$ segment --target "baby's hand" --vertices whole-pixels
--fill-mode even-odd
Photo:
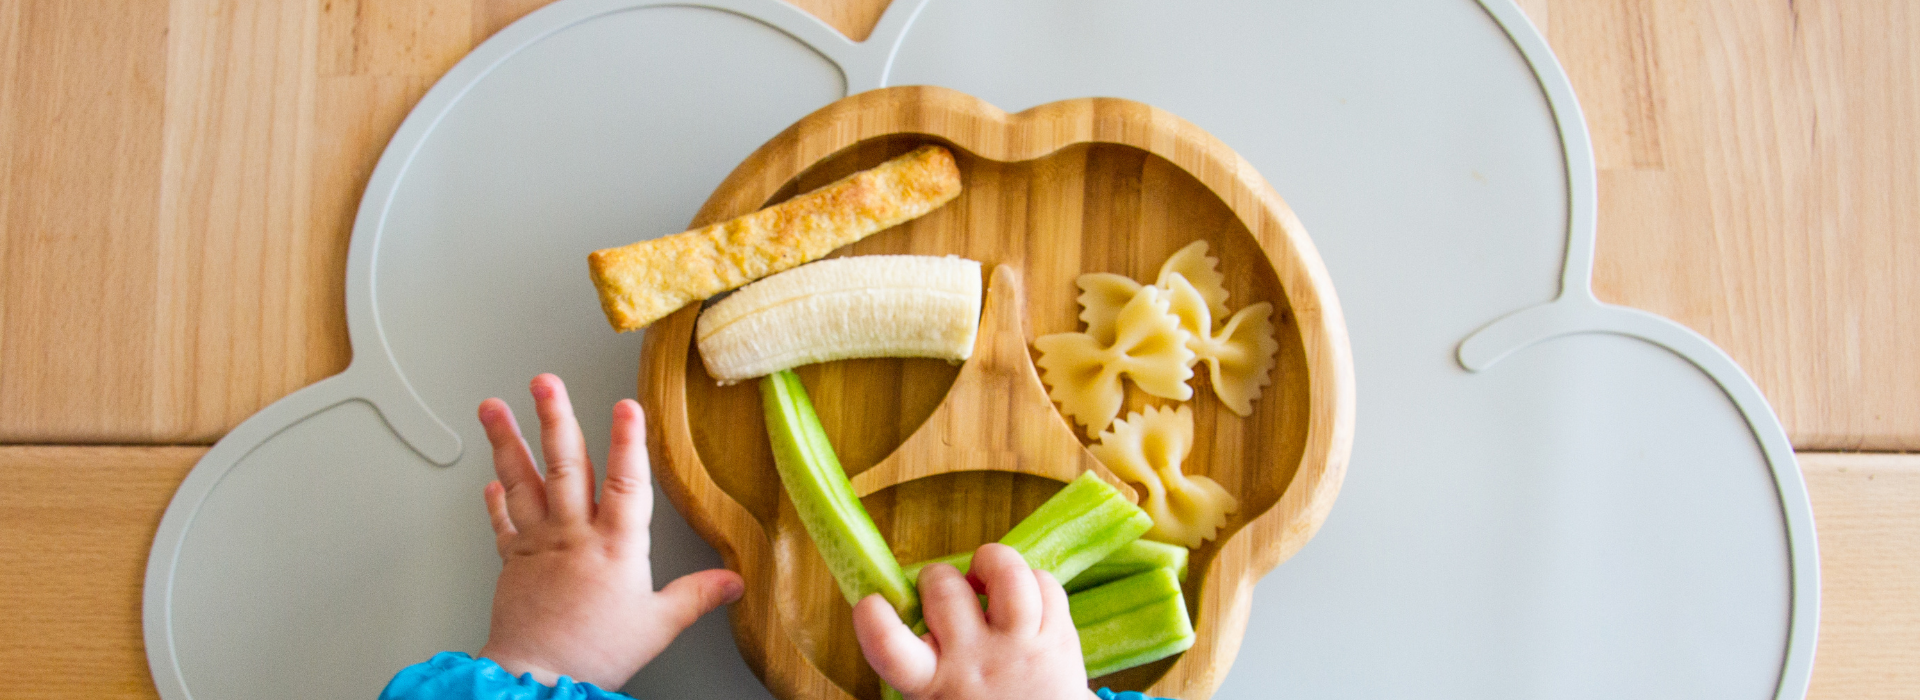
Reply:
[[[1008,697],[1041,700],[1086,700],[1090,698],[1078,636],[1069,615],[1067,595],[1059,582],[1046,572],[1032,570],[1014,549],[998,543],[980,546],[965,577],[945,563],[926,567],[919,576],[919,591],[930,634],[916,638],[881,595],[871,595],[857,603],[853,613],[856,634],[864,655],[880,678],[912,700],[1000,700]],[[989,606],[984,613],[975,595],[984,591]]]
[[[653,502],[640,406],[630,399],[615,404],[607,471],[599,504],[594,501],[593,469],[563,384],[555,375],[542,374],[532,381],[547,467],[545,478],[538,472],[509,407],[497,398],[481,403],[478,414],[491,443],[498,480],[486,486],[485,497],[503,564],[494,599],[489,640],[479,653],[517,675],[528,672],[547,685],[563,674],[608,689],[618,689],[700,616],[741,596],[743,579],[727,570],[706,570],[681,577],[655,593],[650,569],[648,532]]]

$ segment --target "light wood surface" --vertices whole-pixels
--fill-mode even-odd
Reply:
[[[1526,4],[1570,74],[1594,135],[1601,199],[1595,287],[1603,299],[1660,313],[1703,333],[1731,354],[1758,382],[1800,450],[1920,450],[1920,241],[1912,232],[1920,207],[1920,33],[1920,3],[1847,0],[1534,0]]]
[[[864,499],[898,559],[907,563],[967,550],[998,538],[1059,482],[1035,484],[1034,474],[1059,473],[1035,465],[1086,459],[1079,438],[1039,392],[1026,347],[1039,335],[1080,330],[1075,277],[1090,271],[1151,280],[1167,256],[1199,239],[1218,257],[1231,305],[1273,302],[1279,349],[1272,384],[1246,419],[1231,414],[1200,381],[1193,401],[1196,441],[1184,469],[1218,481],[1241,504],[1214,541],[1194,551],[1186,587],[1197,639],[1193,647],[1177,657],[1101,679],[1103,685],[1167,696],[1205,697],[1221,682],[1239,648],[1253,583],[1310,539],[1335,499],[1351,443],[1354,381],[1344,325],[1326,273],[1297,218],[1259,175],[1227,146],[1182,119],[1143,104],[1110,98],[1058,101],[1011,116],[974,97],[943,88],[902,86],[850,96],[801,119],[752,154],[718,187],[693,224],[726,220],[787,199],[933,141],[952,148],[965,187],[957,198],[927,215],[841,249],[836,254],[956,255],[1009,269],[1025,282],[1024,322],[982,328],[981,345],[1028,376],[1029,404],[976,389],[1007,369],[971,362],[957,374],[937,361],[882,359],[812,365],[799,369],[830,438],[857,484],[877,463],[883,473],[868,486],[884,487],[941,465],[978,460],[986,471],[952,472],[911,481],[915,488],[885,488]],[[777,697],[799,700],[879,696],[877,681],[865,667],[849,626],[850,610],[780,489],[770,450],[740,437],[764,429],[755,385],[716,386],[689,347],[700,307],[691,305],[649,329],[641,362],[641,399],[648,411],[656,481],[693,526],[748,580],[746,597],[732,609],[736,639]],[[1025,440],[996,417],[1009,409],[1015,421],[1048,424],[1065,440]],[[1008,271],[996,271],[989,292],[997,306],[1020,296]],[[1129,386],[1123,411],[1167,404]],[[939,397],[929,426],[921,399],[900,400],[902,393]],[[1016,337],[1005,358],[993,348]]]
[[[5,697],[27,700],[85,697],[108,699],[157,698],[146,664],[141,625],[141,599],[147,552],[162,514],[177,484],[207,449],[198,447],[15,447],[0,448],[0,564],[0,669],[6,669]]]
[[[0,5],[0,222],[0,406],[0,441],[50,443],[210,443],[261,406],[344,367],[349,359],[342,302],[345,249],[361,188],[387,138],[424,89],[480,40],[545,0],[341,0],[85,2],[18,0]],[[1901,234],[1920,216],[1920,74],[1920,8],[1898,0],[1521,0],[1570,72],[1593,131],[1602,176],[1597,283],[1602,297],[1674,318],[1712,338],[1755,377],[1800,449],[1920,450],[1920,314],[1920,239]],[[796,0],[851,36],[865,37],[885,0]]]
[[[0,447],[0,552],[0,621],[0,668],[9,669],[7,696],[29,700],[83,697],[122,700],[155,698],[141,643],[140,584],[153,531],[177,483],[205,450],[191,447]],[[1820,700],[1906,700],[1920,695],[1920,590],[1920,466],[1920,455],[1800,454],[1818,521],[1823,573],[1822,625],[1810,697]],[[1015,504],[955,504],[1027,512],[1045,498],[1044,490],[1016,494]]]
[[[1029,354],[1025,317],[1026,301],[1021,276],[1011,266],[994,267],[985,294],[974,354],[967,359],[935,411],[882,460],[851,478],[854,494],[863,498],[912,480],[958,472],[1001,471],[1034,475],[1063,483],[1091,470],[1136,503],[1137,493],[1084,448],[1067,422],[1056,413]],[[976,410],[990,405],[995,411]]]
[[[266,403],[347,365],[342,284],[348,228],[365,180],[387,139],[427,86],[481,39],[549,0],[118,0],[11,0],[0,3],[0,443],[209,443]],[[1800,448],[1920,450],[1920,330],[1908,310],[1920,297],[1920,253],[1909,229],[1920,200],[1912,134],[1920,130],[1916,6],[1900,0],[1520,0],[1570,71],[1593,132],[1603,173],[1597,279],[1602,297],[1673,317],[1710,336],[1756,377]],[[1906,698],[1918,696],[1920,594],[1907,585],[1920,558],[1920,479],[1880,476],[1838,491],[1825,485],[1826,462],[1856,457],[1811,455],[1806,464],[1824,551],[1827,614],[1815,673],[1815,697]],[[137,591],[59,577],[5,578],[0,595],[0,624],[0,668],[30,669],[6,692],[24,697],[153,697],[138,645]],[[83,534],[47,547],[44,529],[5,519],[0,549],[40,570],[139,571],[159,512],[189,460],[153,457],[151,481],[125,459],[140,448],[70,448],[63,459],[20,459],[24,447],[1,447],[0,495],[54,503],[69,491],[113,494],[109,509],[153,507],[147,528],[74,526]],[[792,0],[854,38],[867,35],[886,0]],[[1891,460],[1913,475],[1920,457],[1866,457]]]
[[[1821,551],[1823,593],[1820,630],[1810,696],[1820,698],[1920,698],[1920,599],[1920,455],[1802,453],[1800,457],[1814,507]]]

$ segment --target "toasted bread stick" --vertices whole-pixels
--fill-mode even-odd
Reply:
[[[682,307],[824,256],[835,249],[924,214],[955,198],[961,190],[960,176],[952,154],[942,146],[928,145],[784,202],[728,221],[626,246],[595,251],[589,255],[590,272],[610,324],[620,333],[642,328]]]

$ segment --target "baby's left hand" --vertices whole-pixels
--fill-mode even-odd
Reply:
[[[611,690],[621,687],[698,617],[740,597],[744,583],[738,574],[722,569],[695,572],[654,591],[649,558],[649,527],[653,501],[640,406],[630,399],[615,404],[607,473],[599,503],[594,502],[593,469],[563,383],[553,375],[543,374],[532,380],[547,466],[545,478],[538,472],[509,407],[496,398],[481,403],[478,414],[492,446],[497,480],[486,487],[485,496],[503,565],[495,594],[489,640],[479,653],[516,675],[530,672],[540,683],[553,684],[561,674]]]

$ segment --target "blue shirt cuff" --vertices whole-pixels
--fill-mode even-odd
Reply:
[[[1136,691],[1130,691],[1114,692],[1107,688],[1101,688],[1096,691],[1096,695],[1102,700],[1164,700],[1166,699],[1155,698]]]
[[[515,677],[490,659],[475,659],[463,652],[440,652],[426,662],[407,667],[398,673],[379,696],[380,700],[634,700],[631,696],[604,690],[590,683],[577,682],[566,676],[561,676],[553,687],[535,681],[530,673]]]

